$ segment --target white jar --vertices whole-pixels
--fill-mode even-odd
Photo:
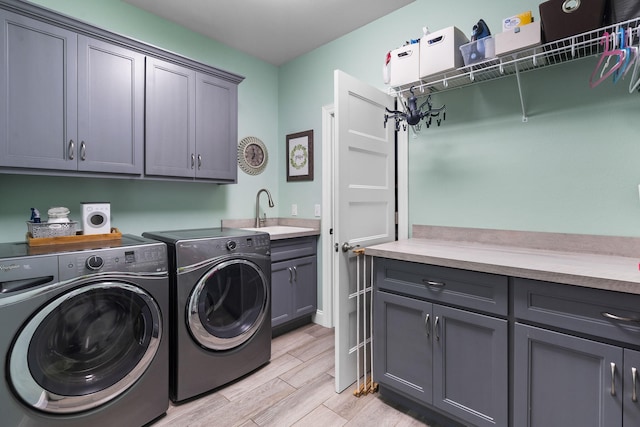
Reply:
[[[68,216],[70,212],[69,208],[63,207],[53,207],[48,210],[48,223],[66,223],[70,222]]]

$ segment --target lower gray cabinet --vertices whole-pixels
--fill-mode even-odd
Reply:
[[[303,237],[276,241],[272,241],[272,278],[271,282],[272,296],[272,328],[315,313],[317,307],[317,270],[316,237]]]
[[[374,381],[425,406],[475,426],[508,426],[508,321],[504,319],[393,292],[393,282],[388,280],[381,291],[378,281],[374,297]],[[376,263],[377,267],[388,272],[389,265],[382,261]],[[438,286],[448,286],[443,282],[438,282]]]
[[[637,349],[639,332],[640,296],[525,279],[514,278],[514,314],[517,320],[514,329],[514,425],[529,427],[560,425],[564,427],[604,427],[619,426],[628,427],[640,425],[639,383],[640,353]]]

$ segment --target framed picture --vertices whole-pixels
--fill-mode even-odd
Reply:
[[[313,130],[286,135],[286,147],[287,181],[313,181],[313,166],[314,162],[313,157]]]

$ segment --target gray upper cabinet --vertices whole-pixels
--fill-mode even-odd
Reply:
[[[16,14],[0,10],[1,25],[0,38],[1,67],[0,82],[0,166],[16,168],[37,168],[67,170],[77,170],[77,161],[69,156],[69,151],[77,147],[77,35],[70,31]]]
[[[0,39],[2,46],[2,67],[8,72],[2,74],[1,98],[5,100],[0,108],[0,119],[3,131],[0,140],[0,165],[13,168],[45,169],[133,174],[142,174],[144,95],[144,56],[120,47],[86,37],[46,23],[6,11],[1,11],[3,29]]]
[[[79,170],[114,173],[139,174],[143,173],[144,115],[144,55],[130,50],[84,36],[78,36],[78,139],[77,154]]]
[[[146,73],[146,149],[145,172],[149,175],[204,179],[226,182],[235,182],[237,178],[236,155],[237,123],[237,85],[209,75],[170,62],[148,57]]]
[[[237,87],[242,77],[101,29],[29,3],[16,0],[0,0],[0,173],[34,173],[56,175],[117,176],[199,180],[222,183],[235,183],[237,179]]]

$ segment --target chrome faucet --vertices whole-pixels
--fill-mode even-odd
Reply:
[[[262,192],[266,192],[266,193],[268,197],[268,203],[269,207],[273,208],[274,207],[274,203],[271,195],[269,191],[268,190],[263,188],[259,190],[256,196],[256,206],[255,223],[255,227],[257,228],[261,227],[266,220],[266,213],[265,215],[265,219],[261,219],[259,215],[259,202],[260,196]]]

